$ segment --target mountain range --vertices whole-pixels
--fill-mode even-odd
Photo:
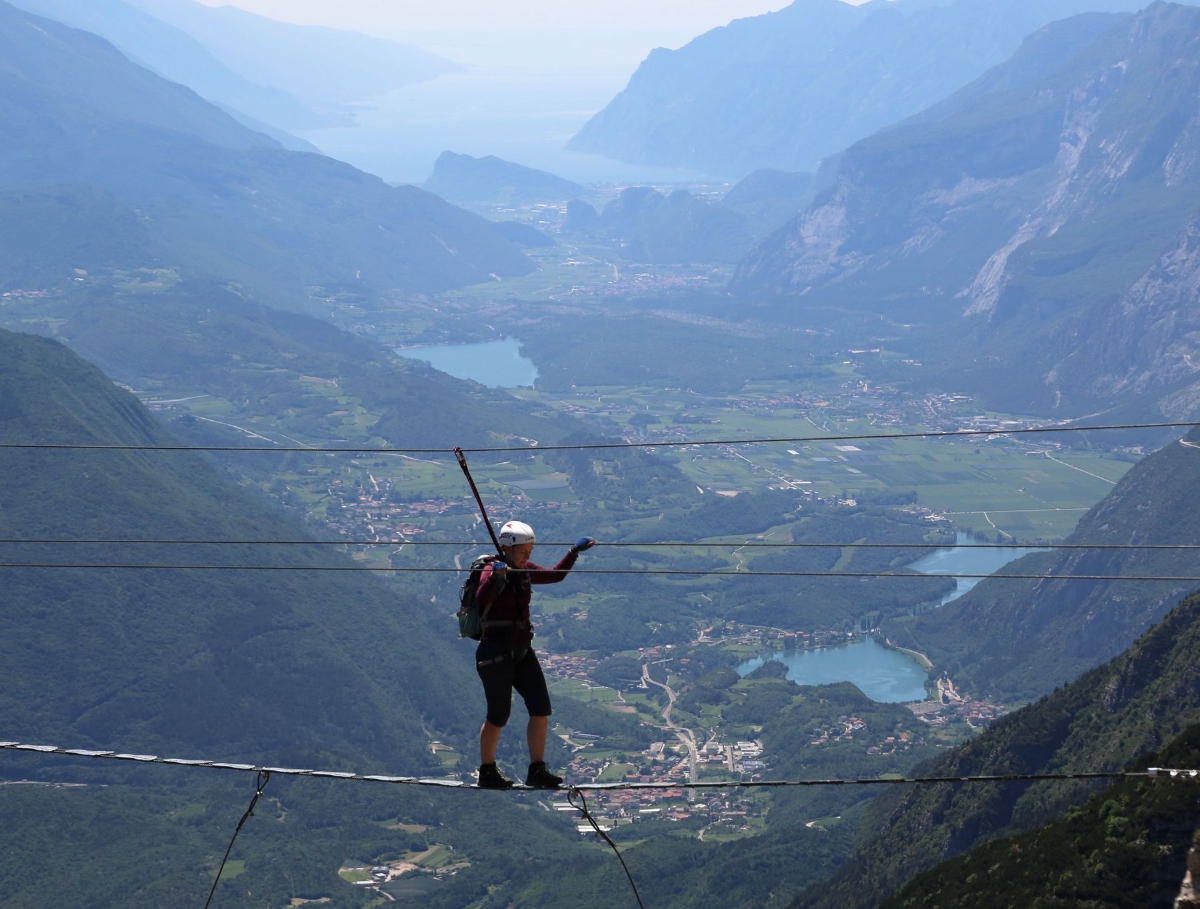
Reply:
[[[190,34],[230,68],[258,84],[281,87],[321,111],[372,100],[402,87],[460,71],[464,68],[422,48],[349,30],[277,21],[231,5],[212,6],[192,0],[125,0],[131,4]]]
[[[112,42],[131,59],[167,79],[188,86],[250,127],[270,132],[272,126],[285,144],[308,145],[281,132],[354,122],[349,106],[402,86],[457,70],[456,65],[417,48],[336,29],[296,26],[261,17],[233,7],[212,7],[189,0],[142,0],[17,0],[16,7],[96,34]]]
[[[740,177],[761,168],[812,172],[823,158],[946,97],[1013,53],[1027,35],[1054,20],[1086,12],[1132,11],[1143,5],[1137,0],[954,0],[946,3],[900,0],[852,6],[839,0],[797,0],[780,11],[736,21],[701,35],[678,50],[654,49],[630,79],[628,86],[571,139],[568,148],[646,164],[684,166],[719,176]]]
[[[1195,412],[1193,320],[1179,304],[1196,282],[1195,238],[1200,207],[1200,152],[1195,125],[1200,114],[1200,9],[1158,2],[1135,16],[1115,20],[1090,14],[1057,23],[1029,39],[1013,59],[919,117],[859,142],[832,161],[812,206],[753,250],[738,267],[730,287],[744,297],[785,301],[800,318],[830,308],[889,319],[894,344],[928,352],[940,375],[1008,410],[1071,414],[1125,407],[1175,414]],[[914,340],[896,323],[917,323],[926,341]]]
[[[239,282],[274,302],[304,307],[313,286],[427,292],[528,272],[533,265],[485,221],[414,187],[395,187],[330,158],[285,150],[269,137],[248,129],[189,90],[135,65],[102,39],[31,15],[0,1],[0,51],[6,63],[0,74],[0,117],[10,132],[0,151],[0,185],[80,185],[105,192],[127,209],[173,260],[197,271]],[[56,210],[66,221],[60,232],[72,233],[70,206]]]

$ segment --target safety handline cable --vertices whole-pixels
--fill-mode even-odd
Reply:
[[[959,775],[944,777],[867,778],[796,780],[767,780],[688,782],[665,781],[653,782],[580,783],[569,788],[586,791],[745,789],[836,786],[878,786],[1051,781],[1143,778],[1200,781],[1200,769],[1161,768],[1151,767],[1143,771],[1120,770],[980,775]],[[17,752],[186,767],[250,773],[458,789],[480,789],[474,784],[457,780],[262,766],[242,763],[173,758],[98,750],[60,748],[56,746],[0,741],[0,751]],[[563,790],[532,789],[518,784],[511,791],[544,793]]]
[[[570,573],[583,575],[723,577],[750,578],[758,577],[871,579],[882,578],[914,579],[953,578],[972,580],[997,579],[1006,580],[1116,581],[1200,583],[1200,576],[1095,574],[975,573],[929,574],[913,571],[825,571],[777,570],[739,571],[735,569],[584,569],[573,568]],[[0,563],[0,570],[101,570],[156,571],[235,571],[266,572],[459,574],[469,572],[469,568],[405,566],[394,567],[372,566],[297,566],[275,565],[45,563],[44,563]]]
[[[596,541],[594,548],[706,548],[727,549],[754,548],[777,549],[910,549],[914,550],[983,549],[1122,551],[1200,551],[1200,544],[1099,544],[1077,543],[960,543],[938,542],[907,543],[857,542],[772,542],[758,541],[696,542],[674,541],[636,542],[612,542]],[[385,540],[273,540],[153,539],[84,538],[76,539],[53,538],[0,538],[0,545],[95,545],[296,546],[434,546],[467,548],[487,545],[478,541]],[[574,542],[538,542],[541,547],[570,547]]]
[[[1198,421],[1173,421],[1168,422],[1055,426],[995,429],[932,430],[891,433],[697,440],[688,441],[676,440],[540,445],[458,448],[462,453],[534,453],[548,451],[586,451],[591,450],[669,448],[758,444],[793,444],[862,441],[881,441],[926,438],[964,438],[1011,435],[1137,430],[1194,428],[1200,425]],[[155,451],[199,452],[254,452],[393,455],[414,454],[453,456],[455,448],[451,447],[382,448],[311,446],[304,447],[276,445],[244,446],[157,445],[108,443],[32,443],[0,442],[0,449],[36,450]]]
[[[600,826],[592,816],[588,808],[585,796],[579,787],[573,786],[568,790],[567,797],[571,806],[579,810],[596,833],[600,837],[612,848],[625,872],[639,907],[645,909],[633,877],[621,853],[616,844]],[[576,798],[580,801],[577,805]]]
[[[253,816],[254,810],[270,778],[270,771],[265,769],[258,769],[255,787],[255,793],[246,811],[238,822],[232,837],[223,858],[206,901],[204,909],[209,908],[234,844],[242,828],[248,819]]]

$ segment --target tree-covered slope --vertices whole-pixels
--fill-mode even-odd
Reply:
[[[702,35],[678,50],[655,49],[637,70],[626,87],[569,142],[571,148],[640,163],[685,166],[713,174],[741,177],[757,169],[813,170],[823,158],[942,99],[1013,53],[1025,36],[1054,20],[1092,10],[1134,10],[1141,4],[1127,0],[962,0],[946,3],[922,3],[911,0],[855,6],[833,0],[797,0],[780,11],[732,22]]]
[[[134,65],[103,40],[0,3],[0,50],[6,62],[0,73],[0,117],[9,139],[0,146],[0,183],[9,187],[24,184],[82,184],[107,191],[138,210],[145,227],[167,247],[176,264],[246,284],[266,295],[302,297],[314,285],[374,290],[397,289],[426,292],[530,271],[528,260],[485,221],[414,187],[394,187],[331,158],[283,150],[272,140],[241,125],[190,91]]]
[[[968,906],[986,909],[1016,906],[1033,906],[1062,909],[1084,905],[1098,909],[1139,909],[1174,906],[1188,867],[1188,855],[1200,826],[1200,785],[1192,778],[1161,776],[1154,780],[1125,780],[1096,795],[1062,819],[1031,832],[993,842],[924,873],[883,904],[883,909],[935,909]],[[1200,727],[1192,726],[1162,750],[1139,760],[1131,769],[1140,770],[1148,767],[1193,768],[1200,766]]]
[[[431,633],[421,605],[360,574],[233,571],[2,570],[0,659],[6,669],[0,709],[6,739],[261,758],[287,762],[323,759],[376,764],[426,766],[430,733],[438,729],[461,732],[470,725],[462,693],[471,684],[461,660]],[[11,449],[0,452],[0,525],[6,538],[281,540],[303,538],[306,533],[187,453]],[[5,443],[170,444],[174,442],[136,400],[57,342],[0,332],[0,435]],[[4,547],[9,563],[227,564],[236,566],[344,564],[333,554],[273,546],[53,547],[29,544]]]
[[[1200,585],[1186,582],[1051,580],[985,580],[963,597],[931,613],[912,618],[888,619],[884,630],[895,642],[924,652],[961,687],[976,694],[1011,702],[1036,698],[1120,652],[1167,611],[1174,602]],[[1172,443],[1141,461],[1118,482],[1113,491],[1086,514],[1066,541],[1071,544],[1120,545],[1200,545],[1200,490],[1196,470],[1200,433],[1194,431],[1181,443]],[[1009,567],[1012,572],[1029,574],[1173,577],[1196,577],[1194,551],[1118,550],[1065,550],[1031,555]]]
[[[922,769],[924,775],[936,776],[1083,771],[1119,769],[1167,743],[1200,721],[1200,595],[1183,601],[1126,652],[1040,700],[994,723],[975,739]],[[1056,819],[1096,791],[1089,783],[1070,782],[925,785],[880,796],[861,827],[862,843],[854,857],[827,883],[805,893],[794,906],[848,909],[876,906],[919,873],[996,838],[1032,829]]]
[[[61,285],[76,276],[75,268],[90,272],[104,269],[152,267],[162,264],[166,251],[152,236],[135,211],[105,191],[76,186],[0,188],[0,291],[44,289]]]

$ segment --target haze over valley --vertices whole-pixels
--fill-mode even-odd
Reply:
[[[1200,6],[1135,0],[804,0],[599,11],[571,4],[409,11],[361,4],[118,0],[0,0],[0,663],[0,903],[7,907],[211,905],[235,907],[628,907],[683,909],[719,900],[731,907],[1192,906],[1200,859],[1200,585],[1200,333]],[[568,780],[563,791],[474,789],[484,697],[454,614],[470,561],[493,547],[453,450],[461,447],[492,522],[528,521],[547,566],[584,534],[597,540],[562,584],[534,589],[534,642],[553,697],[547,764]],[[510,775],[527,762],[520,702],[497,756]],[[256,810],[226,850],[260,768]]]

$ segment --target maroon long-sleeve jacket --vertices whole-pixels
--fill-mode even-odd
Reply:
[[[530,620],[531,585],[557,583],[563,581],[577,560],[578,552],[572,548],[552,569],[529,562],[520,570],[509,566],[503,583],[494,575],[492,563],[484,567],[476,593],[476,600],[487,612],[483,640],[509,640],[516,644],[528,644],[532,639],[532,626]],[[487,627],[490,622],[514,622],[512,626]]]

